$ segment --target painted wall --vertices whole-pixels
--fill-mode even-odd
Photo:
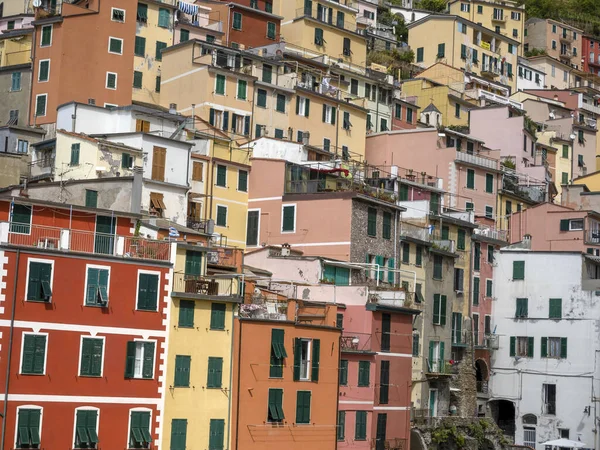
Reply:
[[[600,49],[600,40],[594,39],[593,37],[586,35],[582,35],[582,58],[583,64],[582,71],[588,72],[596,74],[600,74],[600,59],[598,58]]]
[[[18,125],[23,126],[27,125],[28,121],[29,101],[29,91],[31,84],[31,65],[23,65],[4,69],[0,69],[0,106],[0,119],[3,124],[9,123],[10,117],[10,110],[18,110]],[[16,72],[21,73],[21,89],[17,91],[12,91],[12,74]]]
[[[31,60],[32,36],[32,30],[23,30],[17,32],[13,31],[14,35],[13,36],[0,39],[0,67],[2,68],[15,65],[30,64]],[[19,28],[16,24],[14,28]]]
[[[550,57],[556,60],[563,60],[569,64],[573,64],[575,68],[581,68],[582,46],[582,39],[583,31],[554,20],[533,18],[526,21],[527,37],[523,40],[530,50],[537,49],[545,49]],[[567,38],[563,38],[563,33],[566,29]],[[567,45],[564,53],[561,44]]]

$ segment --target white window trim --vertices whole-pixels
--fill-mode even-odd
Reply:
[[[119,8],[112,7],[111,10],[111,21],[119,23],[125,23],[126,19],[126,10]],[[123,13],[123,20],[115,20],[113,17],[113,16],[115,10],[122,11]]]
[[[26,154],[28,153],[29,145],[29,141],[28,141],[24,139],[17,139],[16,146],[16,153],[21,154]],[[26,144],[27,151],[25,152],[20,152],[19,149],[19,143],[21,142],[25,142]]]
[[[223,204],[216,204],[215,209],[215,227],[226,228],[228,227],[228,206]],[[226,209],[226,216],[225,225],[217,225],[218,209],[220,207],[222,207]]]
[[[150,424],[149,431],[152,438],[153,436],[153,426],[152,428],[153,420],[152,422],[153,417],[153,413],[152,409],[148,408],[140,407],[136,407],[129,410],[128,419],[128,423],[126,443],[127,444],[123,447],[127,449],[130,448],[129,442],[131,433],[131,420],[132,412],[146,412],[150,413]]]
[[[40,47],[43,48],[49,47],[52,46],[53,38],[53,25],[51,24],[49,25],[45,25],[41,27],[40,34]],[[47,45],[43,45],[42,43],[43,35],[43,31],[45,27],[50,27],[50,43]]]
[[[22,332],[21,339],[21,350],[19,364],[19,374],[30,376],[41,376],[46,375],[48,356],[49,333],[39,332]],[[22,372],[23,359],[24,353],[24,343],[26,335],[41,336],[46,336],[45,345],[44,363],[43,374],[26,374]]]
[[[24,301],[33,302],[41,302],[34,300],[27,300],[28,294],[29,279],[30,269],[30,263],[35,262],[49,264],[51,265],[51,269],[50,286],[54,295],[53,278],[54,280],[54,265],[55,261],[53,260],[34,258],[28,258],[27,262],[26,279],[27,284],[26,285],[25,292]],[[52,303],[52,299],[46,303]],[[31,228],[31,221],[30,226]]]
[[[13,448],[17,449],[18,433],[18,418],[20,409],[35,409],[40,410],[40,423],[38,432],[40,439],[40,443],[42,439],[43,419],[43,407],[35,405],[21,405],[16,408],[15,432],[14,437],[14,446]]]
[[[97,411],[96,429],[96,433],[98,436],[98,431],[100,420],[100,409],[96,407],[85,406],[75,408],[73,419],[73,449],[77,448],[75,445],[76,440],[77,418],[77,411]],[[41,435],[40,440],[41,442]]]
[[[214,90],[214,95],[225,96],[227,95],[227,76],[222,74],[217,74],[215,75]],[[223,94],[217,93],[217,84],[218,76],[223,76],[225,79],[224,86],[224,90]]]
[[[48,95],[47,93],[44,93],[36,95],[36,101],[34,107],[34,117],[45,117],[47,113],[47,107]],[[40,97],[43,96],[46,98],[44,110],[43,114],[37,114],[37,110],[38,98]]]
[[[114,72],[109,72],[107,71],[106,73],[105,88],[111,90],[117,90],[118,84],[118,74]],[[109,75],[115,75],[115,86],[116,87],[112,88],[108,86],[108,81]]]
[[[282,203],[281,214],[281,224],[280,229],[282,234],[291,234],[296,232],[297,228],[297,204],[295,203],[284,203],[283,205]],[[294,222],[293,231],[283,231],[284,212],[284,208],[286,208],[287,207],[293,207],[294,209]]]
[[[152,370],[152,375],[153,375],[152,379],[154,379],[156,374],[156,361],[158,353],[158,341],[152,339],[134,338],[133,342],[152,343],[154,343],[154,354]],[[133,376],[132,379],[147,379],[142,377],[144,376],[137,377]],[[142,357],[142,373],[143,371],[143,358],[144,354]]]
[[[79,359],[78,366],[78,376],[88,378],[96,378],[103,377],[104,371],[104,363],[106,344],[106,340],[105,336],[80,335],[80,340]],[[81,368],[83,345],[83,339],[95,339],[103,341],[101,361],[101,372],[99,376],[95,376],[83,375],[81,373]]]
[[[93,307],[86,304],[87,291],[88,277],[88,269],[92,268],[97,269],[108,270],[109,274],[108,273],[108,278],[107,289],[108,299],[110,299],[110,290],[111,270],[111,266],[107,266],[91,264],[86,264],[85,275],[85,279],[83,295],[83,300],[82,304],[86,307]]]
[[[495,219],[494,214],[494,207],[491,205],[485,205],[484,212],[484,216],[487,217],[487,208],[491,208],[492,215],[488,218]]]
[[[258,211],[258,216],[257,237],[257,242],[256,246],[246,246],[252,248],[261,246],[260,240],[260,236],[261,216],[261,209],[259,208],[255,208],[253,209],[248,209],[247,212],[249,213],[253,211]],[[247,231],[248,223],[248,214],[246,217],[246,229]]]
[[[487,336],[488,336],[492,334],[492,322],[491,317],[493,317],[489,314],[485,314],[484,317],[484,330],[483,328],[484,336]],[[485,324],[488,321],[485,319],[489,317],[490,318],[489,323],[490,321],[490,334],[488,335],[486,335]]]
[[[493,278],[486,278],[484,287],[485,289],[485,293],[484,297],[491,298],[493,298],[494,291],[494,287]],[[492,290],[491,294],[493,295],[489,296],[487,294],[487,287],[488,281],[491,281],[492,283]]]
[[[238,79],[236,83],[236,99],[242,101],[247,101],[248,99],[248,85],[247,80],[239,79]],[[243,98],[238,97],[238,96],[240,81],[245,81],[246,83],[245,94],[245,98],[241,99]]]
[[[581,220],[582,222],[585,220],[581,219],[569,219],[569,231],[583,231],[584,229],[584,225],[580,228],[574,228],[572,227],[572,223],[575,221]]]
[[[105,108],[114,107],[114,108],[118,107],[118,105],[109,103],[104,103],[103,107]]]
[[[154,271],[150,270],[138,269],[137,276],[136,288],[136,292],[135,311],[153,312],[151,310],[143,309],[142,310],[138,309],[139,295],[139,291],[140,275],[143,274],[158,275],[157,298],[157,308],[155,311],[160,311],[161,293],[161,275],[162,275],[160,271]]]
[[[51,60],[49,59],[43,59],[39,61],[38,68],[38,77],[37,79],[38,83],[45,83],[49,82],[50,76],[51,64]],[[42,62],[48,62],[48,76],[47,80],[40,80],[41,68]]]
[[[238,169],[238,182],[236,187],[236,191],[242,193],[246,193],[247,195],[249,188],[249,176],[250,174],[248,170],[246,169]],[[246,184],[246,191],[240,190],[239,191],[239,186],[240,172],[242,172],[243,171],[247,173]]]
[[[240,12],[235,12],[232,14],[239,14],[240,16],[240,28],[235,28],[233,27],[234,19],[234,15],[231,16],[231,21],[232,19],[231,25],[232,29],[238,31],[243,31],[243,14]]]
[[[110,36],[109,35],[108,42],[108,53],[110,54],[123,55],[123,41],[125,41],[121,38]],[[110,51],[110,44],[113,39],[121,42],[121,52],[119,53]]]
[[[228,166],[224,164],[217,164],[215,170],[214,180],[213,184],[215,188],[226,189],[228,189]],[[226,171],[225,172],[225,186],[221,186],[217,184],[218,174],[218,170],[219,166],[221,166],[225,167]],[[221,125],[223,120],[221,115]]]
[[[302,374],[300,374],[300,376],[299,380],[302,381],[311,381],[312,367],[312,353],[313,339],[305,338],[301,338],[301,342],[305,341],[308,342],[307,349],[307,376],[306,378],[302,378]]]
[[[27,233],[23,233],[11,232],[11,234],[27,235],[31,235],[32,224],[33,212],[33,205],[31,205],[31,210],[29,226],[29,232]],[[13,208],[11,208],[9,219],[10,222],[12,222]],[[27,293],[26,291],[25,298],[27,297]],[[27,272],[27,278],[28,276],[28,270]],[[52,260],[47,260],[49,261],[51,261]],[[42,260],[45,261],[47,261],[46,260]]]
[[[299,97],[299,110],[298,115],[304,117],[306,117],[306,97],[300,96]]]
[[[330,105],[325,105],[326,107],[326,112],[325,123],[330,124],[332,124],[332,119],[333,115],[332,108]]]

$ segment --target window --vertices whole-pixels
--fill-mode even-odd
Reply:
[[[37,95],[36,96],[36,103],[35,116],[38,117],[46,116],[47,94],[39,94]]]
[[[47,25],[42,27],[41,33],[41,37],[40,46],[43,47],[50,46],[52,42],[52,32],[53,30],[52,25]]]
[[[136,20],[139,22],[146,23],[148,14],[147,16],[148,7],[146,4],[138,3],[137,7],[137,11]]]
[[[238,186],[237,191],[247,192],[248,188],[248,171],[244,170],[238,170]]]
[[[549,415],[556,415],[556,384],[542,384],[543,408],[543,413]]]
[[[280,329],[272,329],[270,364],[270,369],[269,378],[283,378],[283,359],[288,357],[284,343],[284,330]]]
[[[389,381],[390,361],[386,361],[382,360],[380,364],[380,380],[379,403],[382,404],[388,404],[389,396]]]
[[[216,220],[216,224],[217,226],[226,227],[227,225],[227,216],[228,210],[227,206],[219,205],[217,205],[216,209],[217,215]]]
[[[445,43],[439,43],[438,46],[437,58],[444,58],[445,56]]]
[[[466,187],[469,189],[475,189],[475,171],[472,169],[467,169]]]
[[[257,89],[257,106],[260,107],[266,108],[267,95],[267,91],[263,89]]]
[[[346,56],[351,56],[352,53],[351,48],[351,42],[349,38],[344,38],[343,41],[343,55]]]
[[[247,96],[247,80],[243,80],[239,79],[237,85],[237,98],[241,100],[246,100]]]
[[[141,89],[142,88],[143,74],[141,71],[134,71],[133,74],[133,88]]]
[[[269,389],[268,404],[268,422],[282,422],[285,417],[283,410],[283,389]]]
[[[167,44],[163,42],[158,41],[156,42],[155,55],[155,59],[158,61],[162,61],[162,52],[167,46]]]
[[[555,337],[541,337],[541,357],[544,358],[567,359],[567,338]]]
[[[192,172],[192,181],[203,181],[203,164],[204,163],[195,161],[194,163],[193,161]]]
[[[323,268],[322,278],[328,282],[332,283],[338,286],[345,286],[349,285],[350,277],[350,270],[347,268],[339,267],[331,265],[326,264]],[[343,323],[343,315],[339,314],[338,317]]]
[[[562,172],[561,175],[561,184],[564,185],[568,184],[569,178],[568,173],[566,172]]]
[[[282,210],[282,232],[295,232],[296,220],[295,216],[296,212],[296,205],[283,205]]]
[[[370,236],[375,237],[376,235],[377,221],[377,210],[374,208],[368,208],[367,236]]]
[[[150,432],[150,412],[143,411],[131,411],[130,420],[129,445],[130,448],[149,448],[152,442],[152,438]]]
[[[179,300],[179,311],[178,326],[181,328],[194,328],[194,316],[195,302],[187,300]]]
[[[532,358],[534,354],[534,337],[516,337],[512,336],[510,339],[510,356],[528,357]]]
[[[388,131],[387,120],[382,118],[380,124],[380,131],[383,132]]]
[[[340,386],[347,386],[348,382],[348,360],[341,360],[340,362],[339,377],[339,382]]]
[[[297,391],[296,417],[296,424],[310,424],[311,395],[311,391]]]
[[[416,249],[415,264],[417,267],[421,267],[422,265],[422,259],[423,251],[423,247],[417,244]]]
[[[493,193],[494,177],[494,175],[492,174],[486,174],[486,192],[489,193]]]
[[[446,295],[434,294],[433,313],[433,324],[442,326],[446,324],[447,299]]]
[[[38,301],[49,302],[52,296],[51,284],[52,282],[52,270],[53,266],[51,263],[32,260],[29,261],[28,276],[26,300],[31,301]],[[13,221],[14,219],[14,211],[13,213]]]
[[[325,123],[331,124],[335,124],[336,108],[328,105],[323,105],[322,121]]]
[[[391,221],[392,217],[391,213],[387,212],[383,212],[383,222],[382,237],[385,239],[391,239]]]
[[[415,333],[413,333],[412,339],[413,337],[412,346],[412,356],[417,357],[419,356],[419,334]]]
[[[562,317],[562,299],[560,298],[553,298],[549,299],[549,318],[552,319],[561,319]]]
[[[370,361],[359,361],[358,376],[358,387],[368,387],[370,384]]]
[[[109,37],[109,43],[108,52],[110,53],[122,55],[123,45],[123,39],[116,38],[112,37]]]
[[[473,282],[473,294],[472,292],[473,300],[473,305],[475,306],[479,305],[480,289],[480,278],[478,277],[474,277]]]
[[[521,19],[521,13],[519,12],[511,12],[511,19],[513,20],[520,21]]]
[[[457,249],[460,250],[465,250],[466,246],[466,234],[465,230],[461,229],[458,229],[457,236]]]
[[[433,279],[440,280],[442,280],[443,264],[443,259],[441,255],[434,255],[434,262]]]
[[[276,111],[280,112],[285,113],[286,97],[284,94],[277,94],[276,103]]]
[[[82,338],[81,347],[80,367],[79,376],[93,376],[97,377],[102,376],[103,360],[104,339],[100,338]]]
[[[158,298],[158,293],[159,275],[157,274],[145,273],[141,272],[138,277],[138,287],[137,310],[155,311],[157,310]]]
[[[224,446],[224,419],[210,419],[209,444],[209,450],[223,450]]]
[[[225,330],[225,325],[226,305],[221,303],[211,303],[211,313],[210,330]]]
[[[233,21],[232,28],[236,30],[241,30],[242,28],[242,14],[238,12],[234,12],[233,15]]]
[[[294,381],[307,380],[318,381],[319,377],[320,353],[320,339],[306,339],[296,338],[294,341],[294,372],[293,377]]]
[[[315,28],[314,43],[318,46],[323,46],[325,42],[323,35],[323,30],[319,28]]]
[[[97,208],[98,192],[98,191],[87,189],[85,191],[85,206],[88,207],[93,208]]]
[[[38,82],[46,82],[49,80],[50,66],[50,61],[51,60],[48,59],[44,60],[40,60],[39,65],[38,78]]]
[[[456,118],[460,118],[461,113],[461,109],[460,104],[456,103],[455,106],[455,116]]]
[[[337,440],[340,441],[344,441],[345,439],[345,427],[346,411],[338,411],[337,430]]]
[[[18,407],[17,439],[16,444],[16,448],[39,448],[40,442],[41,409],[29,409]]]
[[[20,91],[21,89],[21,72],[13,72],[11,76],[11,91]]]
[[[355,440],[360,441],[366,440],[367,418],[367,411],[356,411],[355,430]]]
[[[222,378],[223,358],[219,357],[208,357],[208,371],[207,388],[222,388]]]
[[[181,29],[180,32],[180,43],[189,41],[189,37],[190,35],[189,30],[183,29]]]
[[[528,299],[526,298],[517,298],[516,301],[516,307],[515,318],[527,318],[528,316]]]
[[[424,58],[424,48],[422,47],[418,48],[417,47],[416,58],[416,63],[423,62]]]
[[[411,108],[407,108],[406,111],[406,122],[410,124],[412,124],[413,120],[413,109]]]
[[[154,366],[155,344],[154,342],[142,341],[129,341],[127,344],[126,362],[125,369],[125,378],[137,378],[152,379],[154,375]]]
[[[410,244],[407,242],[403,242],[402,245],[402,263],[405,264],[409,264],[410,260]]]
[[[108,302],[109,271],[108,269],[93,267],[87,267],[86,282],[85,305],[88,306],[105,306]],[[96,191],[90,191],[97,193]]]
[[[48,334],[43,334],[23,333],[22,351],[21,360],[21,374],[44,375],[46,370],[47,335]]]
[[[225,76],[223,75],[218,74],[216,77],[216,82],[215,93],[219,95],[225,95]]]
[[[582,219],[561,219],[560,224],[560,231],[579,231],[583,230],[584,224],[584,220]]]
[[[309,117],[310,101],[311,100],[305,97],[297,96],[296,99],[296,114],[301,116],[308,117]]]
[[[525,276],[525,261],[513,261],[513,281],[516,280],[524,280]]]
[[[171,424],[171,431],[170,450],[185,450],[186,446],[187,432],[187,419],[172,419]]]
[[[468,3],[461,3],[460,8],[461,8],[461,12],[470,12],[470,4]]]
[[[491,219],[495,218],[494,217],[493,212],[493,207],[491,206],[486,206],[485,209],[485,217]]]
[[[99,441],[97,431],[98,410],[94,409],[76,409],[75,430],[75,439],[74,448],[96,448]]]
[[[562,429],[560,428],[558,429],[560,438],[565,439],[569,439],[569,429]]]
[[[109,89],[116,90],[117,86],[117,74],[115,73],[107,72],[106,79],[106,88]]]
[[[164,8],[159,8],[158,26],[164,28],[169,28],[169,27],[171,23],[170,11],[168,9]]]
[[[350,130],[352,126],[351,122],[350,121],[350,113],[348,112],[344,112],[343,115],[343,129],[346,130]]]
[[[277,139],[284,139],[284,131],[281,129],[276,128],[275,131],[274,137]]]
[[[486,297],[490,298],[493,297],[493,280],[489,279],[487,279],[486,282]]]
[[[123,22],[125,22],[125,10],[116,8],[111,8],[112,21]]]
[[[267,35],[266,35],[268,39],[276,39],[276,24],[272,22],[268,22],[267,25]]]
[[[217,165],[217,169],[216,186],[222,187],[226,187],[227,171],[227,167],[223,165]]]
[[[402,105],[398,103],[396,103],[395,106],[395,118],[399,119],[399,121],[402,117]]]

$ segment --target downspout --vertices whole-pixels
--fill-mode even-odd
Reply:
[[[397,256],[397,234],[398,216],[398,212],[396,209],[395,211],[394,233],[394,256],[395,268],[398,267],[399,269],[400,265]],[[396,276],[394,273],[394,281],[396,281]]]
[[[472,315],[472,303],[470,298],[473,294],[473,281],[474,259],[474,244],[472,238],[474,234],[472,230],[471,239],[470,253],[469,276],[469,298],[466,299],[468,303],[468,314],[471,319],[471,334],[472,338],[469,343],[470,346],[472,346],[471,357],[472,361],[472,366],[475,367],[475,352],[473,334],[474,329]],[[461,328],[462,330],[462,323]],[[481,250],[480,253],[481,256]]]
[[[33,100],[33,84],[34,66],[33,62],[35,62],[37,45],[36,46],[37,38],[37,30],[34,25],[34,30],[32,40],[33,38],[33,51],[31,63],[32,67],[31,75],[31,79],[29,89],[29,93],[30,97],[29,104],[30,105],[34,105],[33,107],[30,106],[30,109],[33,109],[34,125],[35,125],[35,107]],[[31,115],[29,115],[26,122],[30,125],[32,125],[31,120]],[[4,444],[4,441],[2,441],[2,449]]]
[[[339,410],[340,388],[340,384],[338,381],[337,386],[337,397],[338,401],[336,401],[336,425],[339,421],[339,414],[340,410]],[[342,336],[340,332],[340,335],[338,343],[338,368],[341,368],[341,340]],[[338,441],[337,437],[338,429],[339,424],[338,426],[336,426],[336,432],[334,438],[335,446],[335,450],[339,449],[338,448]],[[335,294],[335,290],[334,288],[334,292]]]
[[[230,42],[230,30],[231,18],[233,6],[231,3],[229,6],[227,22],[227,29],[226,42],[226,46],[229,47],[231,43]]]
[[[238,373],[237,382],[237,397],[236,420],[236,439],[235,446],[233,450],[238,450],[239,436],[239,427],[240,395],[240,377]],[[241,359],[241,352],[243,323],[243,321],[239,321],[239,326],[240,328],[239,333],[238,352],[238,356],[237,367],[240,371]]]
[[[335,156],[337,160],[338,152],[339,134],[340,120],[339,122],[341,106],[336,109],[336,128],[335,147]]]
[[[232,314],[231,331],[232,335],[230,357],[230,369],[229,392],[228,413],[227,417],[231,420],[231,411],[233,399],[232,398],[232,391],[231,389],[233,381],[233,366],[234,344],[234,340],[233,335],[235,323],[235,304],[232,304]],[[230,441],[231,427],[230,422],[227,427],[227,444],[229,448],[231,445]],[[238,399],[239,397],[239,389],[238,391]],[[240,330],[241,333],[241,327]]]
[[[9,347],[7,360],[4,401],[3,410],[0,450],[5,450],[6,423],[8,404],[9,383],[10,377],[10,371],[13,345],[14,333],[15,311],[17,291],[18,276],[20,257],[20,250],[17,249],[15,270],[13,292],[11,317],[9,339]]]
[[[74,112],[71,117],[72,119],[72,127],[71,131],[74,133],[76,133],[76,129],[77,111],[77,103],[75,103],[74,106]]]

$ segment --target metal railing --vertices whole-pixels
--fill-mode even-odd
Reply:
[[[486,237],[493,239],[504,241],[508,241],[508,234],[507,230],[499,230],[492,228],[478,228],[474,229],[474,234]]]
[[[477,393],[483,394],[487,395],[489,393],[488,388],[488,383],[487,379],[486,381],[481,380],[483,381],[477,381],[476,383],[476,387]]]
[[[506,16],[505,16],[502,14],[492,14],[491,17],[493,22],[501,22],[503,23],[507,21]]]
[[[600,245],[600,229],[589,229],[585,231],[585,243],[587,244],[591,244]]]
[[[430,234],[429,228],[425,227],[421,227],[405,222],[401,223],[401,233],[400,231],[401,236],[411,237],[415,239],[418,239],[422,241],[432,241],[432,234]]]
[[[427,363],[427,373],[432,374],[450,374],[454,373],[453,366],[449,360],[436,359],[430,360],[428,357],[426,361]]]
[[[238,296],[240,292],[240,279],[241,275],[192,275],[181,272],[177,272],[174,274],[172,291],[181,294],[203,295],[210,296]]]
[[[242,260],[243,256],[243,252],[241,249],[229,247],[211,247],[207,254],[207,260],[208,264],[223,266],[237,267],[241,265]]]
[[[418,423],[428,423],[430,418],[430,410],[427,408],[411,408],[410,413],[410,418],[411,422]]]
[[[342,352],[364,352],[372,350],[372,335],[365,333],[352,333],[347,335],[345,334],[341,337],[340,346]]]
[[[307,17],[314,19],[321,22],[326,23],[337,28],[353,32],[357,32],[357,25],[355,20],[353,20],[351,14],[346,14],[344,18],[343,22],[337,22],[338,17],[334,15],[329,15],[329,9],[325,7],[319,8],[320,5],[315,3],[311,6],[306,6],[296,9],[296,18]]]
[[[6,236],[6,243],[17,246],[31,247],[100,255],[109,255],[130,258],[159,261],[170,261],[170,242],[155,240],[132,236],[124,236],[73,229],[69,229],[31,224],[1,222],[0,227],[6,228],[6,234],[0,231],[0,236]]]
[[[459,161],[479,166],[485,168],[496,170],[499,170],[499,160],[494,159],[479,155],[466,153],[467,152],[457,151],[456,154],[456,160]]]

